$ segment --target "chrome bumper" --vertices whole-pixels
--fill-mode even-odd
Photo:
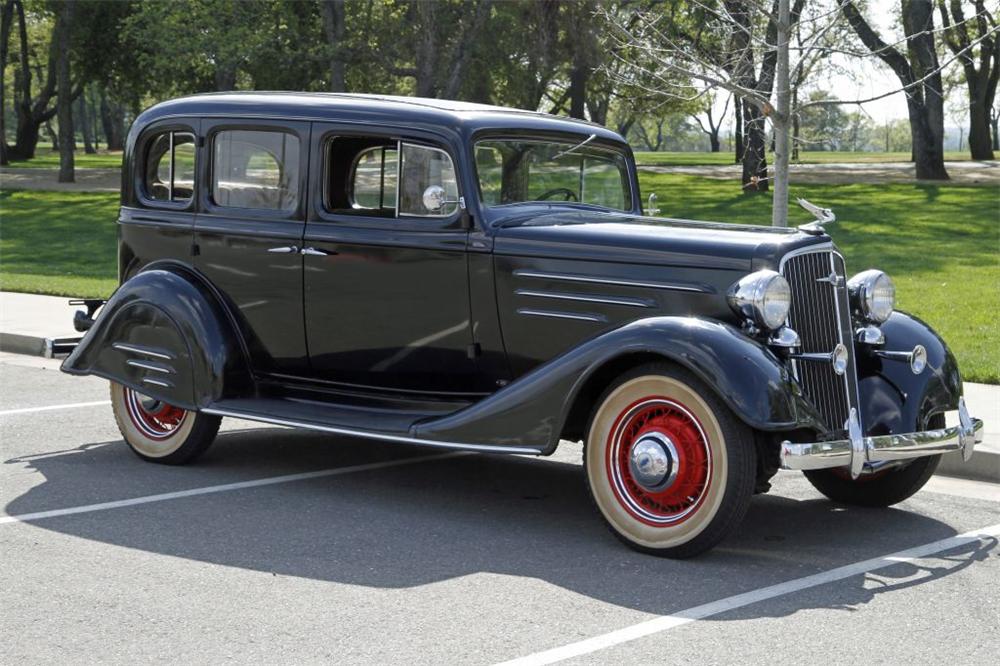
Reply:
[[[872,467],[880,463],[940,454],[961,450],[965,461],[970,460],[975,444],[982,441],[983,421],[969,416],[964,399],[959,400],[959,426],[913,433],[865,437],[862,432],[856,409],[852,408],[847,425],[849,439],[823,442],[803,443],[781,442],[780,461],[782,468],[794,470],[811,470],[838,467],[849,467],[853,478],[859,477],[866,465]]]

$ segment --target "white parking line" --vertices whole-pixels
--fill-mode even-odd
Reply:
[[[197,488],[80,506],[8,516],[0,516],[0,524],[31,522],[48,518],[100,511],[202,495],[292,482],[408,465],[466,455],[471,452],[458,451],[447,453],[413,457],[409,458],[321,470]]]
[[[666,616],[662,616],[621,629],[505,662],[498,666],[538,666],[557,662],[591,653],[682,626],[695,621],[727,612],[760,602],[891,566],[900,563],[908,562],[973,542],[1000,537],[1000,523],[926,544],[808,576],[729,597],[685,610]]]
[[[86,402],[65,404],[26,408],[4,410],[0,411],[0,416],[58,410],[73,409],[96,406],[105,406],[111,404],[109,400],[103,400],[105,401]]]

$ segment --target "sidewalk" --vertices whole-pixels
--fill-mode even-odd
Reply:
[[[7,189],[94,192],[121,192],[121,168],[75,168],[75,183],[58,183],[58,169],[2,167],[0,171],[0,188]]]
[[[0,351],[42,356],[51,355],[52,348],[65,338],[75,338],[83,335],[74,331],[72,324],[73,313],[82,307],[72,307],[67,304],[68,298],[4,292],[0,292]],[[966,464],[958,453],[949,454],[943,458],[938,474],[1000,483],[1000,386],[970,383],[964,385],[966,402],[971,414],[985,422],[983,443],[977,446],[973,458]]]

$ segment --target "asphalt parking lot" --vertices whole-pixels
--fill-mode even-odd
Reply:
[[[215,447],[194,467],[172,468],[143,463],[126,449],[114,425],[103,380],[63,376],[52,361],[0,353],[0,494],[1,663],[185,662],[354,663],[565,663],[995,663],[1000,646],[1000,485],[936,478],[916,497],[890,510],[862,510],[832,505],[794,473],[780,473],[770,494],[756,497],[740,533],[706,556],[684,562],[632,553],[607,533],[585,493],[578,445],[564,444],[551,459],[448,453],[226,421]]]

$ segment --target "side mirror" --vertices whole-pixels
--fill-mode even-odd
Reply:
[[[660,210],[656,205],[658,198],[655,193],[651,193],[648,198],[647,207],[645,214],[648,216],[655,216],[659,214]]]
[[[422,202],[424,206],[428,211],[437,212],[441,210],[446,203],[446,191],[441,185],[431,185],[424,190],[422,197]]]

